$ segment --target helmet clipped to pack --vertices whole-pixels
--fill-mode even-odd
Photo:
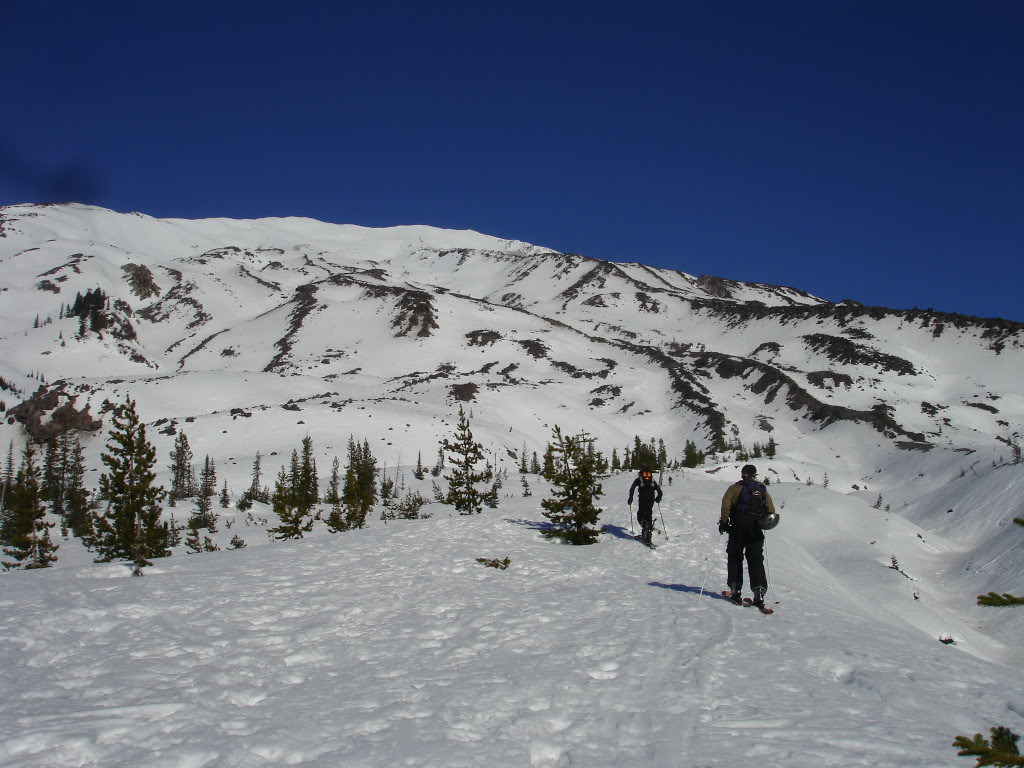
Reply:
[[[778,525],[780,518],[778,514],[774,512],[761,516],[758,521],[760,526],[763,530],[770,530],[774,528]]]

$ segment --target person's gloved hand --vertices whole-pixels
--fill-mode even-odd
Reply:
[[[730,524],[728,520],[720,518],[718,528],[720,535],[723,534],[728,533],[730,529]]]
[[[630,507],[632,504],[633,500],[632,496],[630,496],[627,503]]]

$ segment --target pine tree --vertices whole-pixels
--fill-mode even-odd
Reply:
[[[596,527],[601,511],[593,502],[603,494],[598,469],[598,452],[587,449],[593,444],[593,438],[584,433],[569,437],[563,435],[556,424],[553,431],[554,442],[550,446],[553,459],[552,470],[544,476],[551,484],[554,497],[544,499],[541,503],[545,515],[554,525],[551,529],[543,531],[544,536],[561,538],[571,544],[590,544],[596,541],[601,531]]]
[[[340,494],[341,486],[340,461],[336,455],[333,460],[331,472],[326,495],[324,497],[323,501],[327,504],[340,506],[341,498]]]
[[[193,465],[193,456],[187,436],[183,430],[177,436],[172,450],[170,454],[171,486],[168,497],[172,507],[177,500],[192,497],[195,493],[195,473]]]
[[[432,476],[436,478],[440,476],[444,469],[444,451],[443,447],[439,447],[438,452],[438,456],[435,464],[431,471]]]
[[[160,522],[161,510],[160,502],[165,494],[164,488],[154,485],[156,453],[146,436],[145,425],[140,421],[134,401],[127,397],[126,402],[114,408],[111,428],[106,449],[100,456],[107,469],[100,477],[100,493],[106,504],[105,514],[93,518],[96,532],[95,546],[99,556],[96,562],[106,562],[121,558],[134,561],[138,567],[151,564],[148,559],[169,556],[167,524]]]
[[[540,475],[542,470],[536,451],[535,450],[532,454],[530,469],[530,474]]]
[[[313,443],[311,437],[307,435],[302,442],[302,450],[295,493],[297,505],[306,513],[310,512],[319,501],[319,488],[316,464],[313,452]]]
[[[448,453],[448,460],[451,466],[451,472],[444,477],[448,484],[448,490],[445,500],[463,515],[478,514],[482,511],[483,495],[476,486],[484,480],[484,473],[477,471],[476,466],[484,457],[482,446],[474,440],[468,418],[460,404],[458,421],[454,441],[445,440],[442,445]]]
[[[84,486],[86,471],[84,453],[79,436],[75,436],[69,447],[69,455],[65,472],[65,497],[64,514],[66,524],[74,535],[82,539],[87,545],[92,541],[94,534],[92,518],[89,502],[89,492]]]
[[[1008,593],[1000,594],[991,592],[983,596],[978,596],[977,601],[979,605],[994,607],[1004,607],[1009,606],[1024,605],[1024,597],[1016,596]],[[1018,525],[1024,526],[1024,519],[1020,518],[1016,518],[1012,521]]]
[[[622,466],[617,453],[617,449],[613,447],[612,457],[611,462],[611,470],[614,472],[618,472],[622,470]]]
[[[777,449],[777,445],[772,436],[769,436],[769,440],[765,447],[764,451],[766,456],[770,458],[774,458],[776,454]]]
[[[425,479],[426,473],[425,469],[422,463],[422,452],[418,451],[416,468],[413,473],[415,478],[418,480],[422,480]]]
[[[528,497],[532,496],[532,492],[528,482],[526,474],[521,474],[522,496],[524,497]]]
[[[332,465],[332,469],[327,492],[324,498],[324,502],[330,505],[331,509],[325,521],[329,530],[333,533],[340,532],[349,529],[342,506],[340,464],[339,459],[335,455]]]
[[[977,766],[1024,766],[1024,756],[1020,755],[1017,745],[1019,736],[1006,727],[992,727],[991,732],[991,743],[978,733],[972,739],[959,735],[951,745],[955,748],[959,748],[958,756],[977,757]]]
[[[554,471],[554,454],[552,446],[548,443],[543,455],[541,472],[539,474],[546,477]]]
[[[659,438],[658,442],[657,457],[657,467],[663,469],[667,463],[667,450],[663,439]]]
[[[41,472],[37,465],[34,447],[29,442],[22,453],[22,462],[14,483],[5,522],[5,539],[9,545],[3,548],[3,553],[13,559],[2,563],[5,569],[21,568],[32,569],[49,567],[57,558],[55,553],[58,548],[50,538],[49,532],[55,524],[46,521],[46,508],[41,495]]]
[[[280,520],[280,524],[276,527],[267,530],[268,535],[279,540],[284,540],[296,538],[303,538],[303,533],[311,531],[313,524],[313,519],[308,516],[308,510],[304,510],[299,506],[296,496],[294,483],[297,473],[289,476],[282,465],[279,473],[271,500],[273,510]],[[297,453],[293,452],[293,470],[298,467]]]
[[[230,499],[230,495],[228,487],[226,478],[225,478],[221,492],[220,497],[220,504],[222,508],[229,508],[231,503]]]
[[[254,459],[251,483],[248,492],[252,501],[262,501],[266,503],[265,499],[261,498],[263,491],[261,473],[261,455],[258,451]]]
[[[217,516],[213,510],[213,499],[216,494],[216,472],[214,463],[207,454],[200,476],[195,503],[195,510],[188,523],[189,527],[205,528],[211,533],[216,532]]]
[[[2,480],[3,484],[3,490],[6,492],[13,484],[15,477],[15,464],[13,440],[9,442],[9,448],[4,468]]]
[[[684,451],[683,466],[689,468],[693,468],[698,466],[704,462],[704,457],[703,453],[699,452],[695,443],[691,440],[685,440]]]
[[[348,446],[348,455],[342,492],[342,504],[345,510],[345,523],[348,529],[356,529],[364,527],[368,516],[377,500],[376,475],[376,460],[371,453],[367,440],[360,444],[350,435]]]

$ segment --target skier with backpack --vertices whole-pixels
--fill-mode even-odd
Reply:
[[[718,527],[720,535],[728,532],[728,592],[724,594],[737,605],[743,605],[742,591],[743,581],[743,562],[746,558],[751,590],[754,595],[753,601],[747,601],[765,612],[764,597],[768,587],[763,558],[764,531],[778,525],[779,517],[775,510],[774,504],[764,485],[757,481],[756,467],[748,464],[742,468],[740,481],[731,485],[723,496]]]
[[[630,487],[628,501],[628,506],[632,505],[635,491],[637,492],[638,504],[636,516],[641,528],[640,541],[648,546],[652,546],[651,538],[653,529],[653,505],[661,501],[663,494],[659,484],[654,480],[652,471],[648,469],[642,469],[637,478]]]

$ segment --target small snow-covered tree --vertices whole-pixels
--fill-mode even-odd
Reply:
[[[987,740],[979,733],[972,738],[958,736],[951,746],[959,749],[958,756],[973,757],[977,758],[976,766],[999,766],[1003,767],[1024,766],[1024,756],[1020,755],[1017,743],[1020,737],[1007,727],[992,727],[991,732],[991,741]]]
[[[485,473],[477,470],[477,466],[484,457],[482,446],[474,439],[468,418],[460,404],[459,411],[459,419],[454,440],[444,440],[443,447],[448,453],[448,462],[452,470],[445,477],[448,483],[448,490],[444,502],[453,506],[463,515],[480,514],[485,495],[477,486],[484,481]]]
[[[149,559],[169,556],[167,524],[161,522],[161,501],[166,493],[162,487],[155,485],[156,451],[147,438],[145,428],[138,415],[134,402],[130,398],[115,408],[106,451],[100,456],[107,469],[99,478],[100,493],[106,504],[105,514],[94,517],[95,543],[99,563],[123,558],[135,562],[137,566],[149,565]]]
[[[3,553],[12,559],[3,561],[5,569],[21,568],[26,569],[46,568],[57,560],[56,551],[59,547],[51,541],[49,531],[56,525],[46,520],[46,508],[41,495],[41,472],[37,465],[34,445],[27,443],[23,452],[21,466],[16,475],[9,499],[5,502],[7,507],[4,522],[4,539],[8,545],[3,548]]]
[[[298,503],[290,477],[282,465],[277,479],[271,501],[273,510],[280,520],[279,525],[273,528],[267,529],[268,535],[279,540],[286,540],[296,538],[303,538],[303,534],[312,530],[313,518]],[[297,456],[293,452],[293,460]]]
[[[600,482],[600,454],[592,450],[593,438],[584,433],[573,436],[564,436],[557,424],[553,431],[553,441],[549,446],[552,458],[551,469],[543,476],[551,483],[553,497],[544,499],[541,503],[545,515],[552,523],[554,527],[543,532],[544,536],[561,538],[571,544],[590,544],[595,542],[600,533],[597,523],[602,510],[593,503],[603,494]]]

